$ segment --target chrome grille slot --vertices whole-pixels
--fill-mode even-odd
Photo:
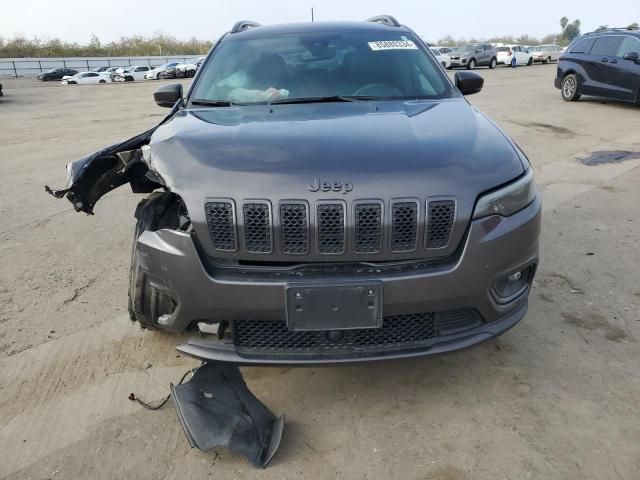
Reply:
[[[303,203],[288,203],[280,205],[280,239],[282,252],[288,254],[306,254],[309,250],[309,232],[307,206]]]
[[[382,205],[379,203],[361,203],[355,205],[355,229],[354,250],[358,253],[376,253],[381,251],[383,238],[382,229]]]
[[[272,232],[270,210],[269,205],[265,203],[252,202],[243,204],[243,220],[244,236],[246,251],[254,253],[270,253],[273,249]]]
[[[437,201],[430,201],[428,204],[428,214],[426,240],[426,248],[432,249],[444,248],[448,246],[455,217],[455,202],[452,200],[441,200]]]
[[[415,250],[417,242],[417,230],[418,208],[417,202],[397,202],[392,205],[392,220],[391,243],[391,250],[395,252],[399,252]]]
[[[212,201],[205,204],[205,209],[209,230],[214,248],[221,251],[233,251],[237,250],[237,242],[234,209],[233,204],[229,201]]]
[[[324,203],[317,206],[317,230],[318,252],[325,254],[339,254],[344,252],[345,248],[345,212],[344,205],[340,203]]]

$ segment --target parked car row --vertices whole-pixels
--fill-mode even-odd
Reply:
[[[155,67],[138,65],[120,66],[104,66],[96,68],[92,72],[86,71],[79,72],[78,70],[67,68],[54,68],[38,74],[37,78],[42,81],[69,80],[74,77],[71,82],[62,82],[71,84],[78,83],[92,83],[88,80],[98,78],[92,75],[85,75],[89,73],[95,73],[101,75],[101,79],[109,78],[104,83],[113,81],[114,82],[134,81],[143,80],[155,80],[169,78],[192,78],[206,57],[200,57],[191,61],[182,63],[176,62],[171,62]],[[84,82],[77,82],[78,79],[84,79]],[[103,83],[98,80],[93,83]]]
[[[493,68],[500,64],[510,66],[520,66],[525,65],[529,66],[536,62],[547,63],[557,61],[562,53],[562,48],[557,45],[545,45],[529,47],[522,45],[503,45],[495,46],[491,44],[467,44],[455,48],[434,46],[430,47],[436,58],[445,68],[454,68],[459,67],[471,69],[481,66]]]

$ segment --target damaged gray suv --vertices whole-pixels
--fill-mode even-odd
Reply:
[[[164,85],[153,95],[158,105],[171,108],[169,115],[155,128],[69,164],[67,188],[48,191],[58,197],[67,197],[78,211],[91,214],[99,197],[128,182],[134,192],[150,194],[137,208],[129,293],[129,315],[143,326],[178,333],[193,330],[196,334],[178,350],[202,360],[255,364],[321,364],[409,357],[461,349],[498,335],[523,319],[538,260],[541,206],[528,158],[495,124],[463,98],[482,89],[484,80],[474,72],[460,71],[452,82],[419,36],[387,15],[366,22],[312,23],[271,26],[239,21],[211,50],[185,96],[181,84]]]

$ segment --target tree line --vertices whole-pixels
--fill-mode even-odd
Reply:
[[[205,55],[214,43],[210,40],[201,40],[194,38],[187,40],[178,40],[173,36],[157,33],[149,38],[138,36],[122,37],[116,41],[103,43],[93,34],[88,44],[68,42],[55,38],[51,39],[29,38],[20,35],[9,39],[0,38],[0,58],[53,57],[96,57],[141,56]],[[516,36],[498,36],[487,39],[465,38],[455,39],[449,35],[437,40],[436,45],[453,46],[469,43],[489,42],[494,43],[533,45],[544,44],[558,44],[562,46],[568,45],[572,40],[581,34],[581,23],[579,19],[571,21],[566,17],[562,17],[559,22],[561,29],[558,33],[549,34],[539,39],[527,34]],[[632,30],[640,27],[635,21],[626,27]],[[602,25],[598,29],[605,29],[608,25]]]
[[[561,46],[566,46],[575,38],[581,35],[581,21],[578,19],[571,21],[566,17],[562,17],[559,22],[561,29],[558,33],[553,33],[540,38],[525,34],[518,36],[498,36],[487,39],[466,38],[455,39],[449,35],[438,40],[435,44],[445,46],[453,46],[471,43],[478,43],[482,42],[507,44],[534,45],[557,44]],[[639,30],[640,26],[636,21],[625,27],[630,30]],[[607,29],[608,25],[600,25],[597,30]]]
[[[30,38],[21,35],[8,39],[0,38],[0,57],[6,58],[65,57],[87,57],[150,56],[193,55],[206,54],[213,44],[213,41],[193,38],[186,40],[179,40],[172,36],[161,34],[156,34],[149,38],[140,36],[122,37],[116,41],[102,43],[94,34],[88,44],[82,44],[75,42],[67,42],[57,38],[45,39],[36,37]]]

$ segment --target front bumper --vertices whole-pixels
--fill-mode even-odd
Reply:
[[[466,66],[467,64],[468,59],[466,58],[461,58],[457,59],[451,59],[451,67],[453,67]]]
[[[260,276],[244,271],[237,273],[216,269],[202,259],[192,236],[188,233],[170,230],[146,231],[139,237],[136,247],[139,263],[146,274],[149,287],[171,296],[176,306],[172,313],[161,316],[158,321],[159,327],[179,334],[199,323],[229,323],[233,332],[234,322],[285,322],[285,288],[300,282],[309,283],[381,281],[383,286],[383,313],[386,318],[466,309],[477,313],[480,320],[466,330],[448,334],[436,334],[419,343],[387,344],[378,348],[344,348],[300,354],[295,351],[253,350],[248,354],[237,346],[232,336],[203,335],[180,347],[184,353],[205,360],[216,360],[250,364],[297,364],[336,363],[417,356],[460,349],[493,337],[510,328],[525,315],[530,285],[516,298],[505,303],[496,298],[493,288],[497,280],[527,268],[534,272],[538,262],[538,239],[540,231],[540,201],[538,197],[531,205],[510,217],[493,216],[471,222],[458,256],[436,266],[416,266],[401,270],[345,274],[335,278],[314,274]]]

